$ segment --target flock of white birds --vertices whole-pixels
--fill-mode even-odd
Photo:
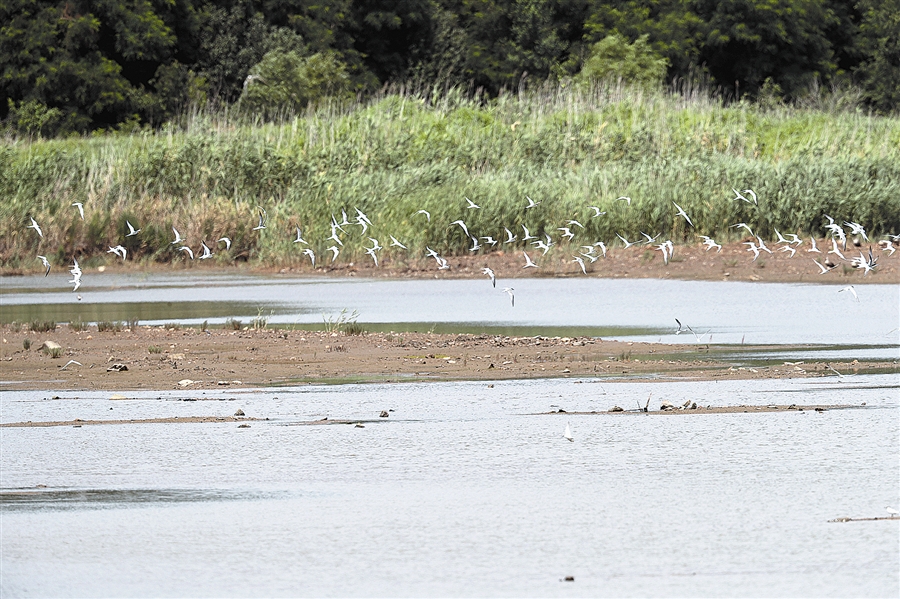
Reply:
[[[574,252],[571,259],[587,274],[586,261],[592,263],[607,255],[608,245],[603,241],[580,244],[574,240],[586,226],[572,218],[556,229],[560,232],[555,242],[549,233],[541,237],[534,235],[522,224],[521,236],[504,225],[505,239],[474,235],[462,218],[449,223],[447,228],[458,227],[471,242],[470,253],[499,245],[522,244],[543,256],[553,247],[562,244]],[[864,226],[856,222],[837,223],[830,215],[822,215],[827,220],[825,241],[830,247],[820,251],[815,237],[810,237],[805,253],[819,254],[811,259],[820,274],[825,274],[842,262],[862,270],[865,276],[876,269],[878,259],[873,254],[871,244],[865,254],[860,248],[858,257],[846,257],[848,237],[855,247],[861,247],[863,242],[871,243]],[[332,215],[330,226],[331,235],[323,241],[331,244],[325,251],[331,253],[331,264],[340,256],[344,239],[349,235],[345,227],[360,227],[362,236],[366,237],[373,222],[357,207],[355,218],[351,221],[343,209],[341,221]],[[641,232],[642,238],[631,242],[621,234],[615,235],[625,248],[638,245],[651,247],[661,253],[665,265],[674,256],[675,244],[670,240],[660,241],[660,234],[652,235]],[[784,235],[775,228],[776,240],[770,240],[776,251],[789,254],[792,259],[800,251],[805,242],[795,233]],[[730,226],[744,230],[754,240],[743,242],[755,262],[763,252],[774,253],[748,224],[741,222]],[[302,252],[315,268],[317,256],[298,226],[293,242],[305,247]],[[172,244],[190,260],[195,259],[194,251],[174,226]],[[375,237],[367,237],[372,246],[363,248],[375,266],[379,266],[379,254],[384,248]],[[895,243],[900,241],[900,235],[887,234],[877,244],[880,250],[891,255],[896,251]],[[758,204],[758,196],[752,189],[734,190],[735,197],[731,200]],[[450,269],[448,261],[431,248],[426,246],[426,255],[434,259],[438,270]],[[73,258],[72,275],[73,292],[78,290],[82,282],[82,271],[77,260]],[[722,246],[709,236],[697,235],[706,249],[721,252]],[[214,250],[203,240],[200,245],[196,259],[206,260],[214,255]],[[676,216],[682,218],[693,229],[694,222],[682,207],[673,201]],[[252,230],[259,231],[267,228],[267,212],[260,207],[258,223]],[[127,249],[120,244],[107,250],[123,260],[127,260]],[[539,267],[527,250],[523,250],[524,269]],[[596,206],[589,206],[591,220],[607,214]],[[492,269],[486,267],[481,270],[496,288],[496,276]],[[407,246],[390,234],[389,246],[406,250]],[[431,222],[431,213],[421,208],[413,216]],[[129,232],[124,237],[135,237],[142,231],[126,221]],[[46,271],[45,276],[49,274],[52,266],[46,256],[38,255]],[[466,196],[466,210],[481,210],[480,206]],[[526,196],[526,211],[543,203]],[[30,227],[43,239],[43,231],[32,216]],[[225,244],[226,252],[231,246],[231,238],[224,236],[216,240],[216,244]],[[84,221],[84,204],[76,201],[73,205]],[[515,304],[514,289],[506,286],[503,291],[509,295],[511,304]],[[624,202],[630,207],[632,199],[621,195],[613,202]],[[851,285],[840,290],[849,290],[857,297]]]

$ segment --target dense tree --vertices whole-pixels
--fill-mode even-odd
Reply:
[[[666,60],[668,80],[703,73],[716,85],[752,99],[765,84],[766,97],[802,98],[812,87],[855,82],[871,107],[886,112],[900,109],[900,0],[429,0],[1,0],[0,5],[0,116],[17,130],[45,134],[145,123],[156,126],[188,106],[208,101],[231,104],[243,97],[245,77],[259,67],[301,74],[307,65],[335,65],[331,83],[278,92],[302,102],[316,101],[322,89],[355,92],[374,91],[386,82],[416,79],[419,83],[470,86],[492,93],[552,77],[576,76],[590,60],[588,76],[617,71],[602,63],[617,59],[620,66],[638,59],[612,52],[638,46]]]

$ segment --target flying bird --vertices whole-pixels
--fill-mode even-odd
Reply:
[[[422,214],[426,216],[427,222],[431,223],[430,222],[431,216],[429,212],[423,209],[418,211],[417,210],[416,214]]]
[[[511,302],[511,307],[514,307],[514,288],[506,287],[508,288],[503,288],[503,292],[507,293],[509,295]]]
[[[310,258],[311,262],[313,268],[315,268],[315,255],[312,249],[305,249],[302,253]]]
[[[631,197],[623,196],[621,196],[617,198],[613,201],[626,201],[627,205],[631,206],[630,205],[631,201]]]
[[[226,244],[226,251],[230,250],[231,242],[230,238],[226,237],[223,237],[219,239],[218,238],[217,242],[225,242]]]
[[[525,256],[526,262],[525,266],[522,268],[528,268],[530,267],[537,268],[537,266],[531,259],[527,253],[528,252],[523,252],[524,256]]]
[[[853,285],[852,285],[845,287],[838,290],[838,293],[846,291],[848,291],[853,295],[857,302],[859,302],[859,299],[856,291]]]
[[[450,225],[454,225],[454,224],[458,225],[462,228],[464,232],[467,237],[471,237],[465,224],[462,220],[458,220],[451,222]]]
[[[183,240],[180,234],[174,226],[173,225],[172,229],[175,235],[175,239],[171,244],[173,245],[181,243]],[[230,248],[230,244],[229,242],[229,246]]]
[[[467,206],[468,209],[480,209],[481,207],[477,205],[471,200],[467,197],[465,197],[465,199],[468,205]]]
[[[677,215],[681,216],[686,220],[688,224],[692,227],[694,226],[691,220],[686,213],[677,203],[673,202],[673,203],[678,210]]]
[[[494,271],[488,267],[483,267],[481,272],[489,277],[491,281],[494,288],[496,288],[496,280]]]
[[[41,229],[38,224],[32,216],[30,219],[32,224],[27,227],[28,228],[32,228],[38,233],[39,237],[43,238],[43,234]]]
[[[535,207],[541,203],[542,203],[542,201],[536,202],[531,198],[527,195],[526,198],[529,202],[525,209],[530,209]]]
[[[81,218],[84,222],[84,214],[83,203],[79,202],[75,202],[70,205],[76,207],[77,207],[78,210]]]
[[[214,254],[208,246],[202,240],[201,244],[203,252],[199,257],[200,260],[204,260],[209,258],[213,256]]]
[[[183,251],[187,253],[190,257],[191,260],[194,260],[194,254],[190,247],[184,246],[182,246],[177,249],[177,251]]]
[[[259,212],[259,218],[258,225],[251,230],[255,230],[253,231],[265,229],[267,225],[267,212],[261,207],[257,207]]]
[[[45,256],[39,255],[36,257],[41,260],[43,265],[46,270],[45,273],[45,277],[48,275],[51,269],[51,265],[47,258]]]
[[[600,207],[594,206],[588,206],[588,208],[594,210],[594,214],[590,217],[592,218],[596,218],[598,217],[606,214],[606,212],[601,211]]]
[[[292,243],[302,243],[306,245],[310,245],[302,238],[302,233],[300,227],[295,227],[296,229],[296,239],[292,241],[294,242]],[[334,235],[334,230],[333,232],[333,237]]]

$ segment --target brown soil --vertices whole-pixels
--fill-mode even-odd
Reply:
[[[588,276],[607,278],[646,278],[704,280],[728,280],[774,282],[802,282],[851,284],[876,283],[900,283],[900,251],[891,256],[871,244],[879,265],[869,276],[832,256],[837,266],[823,275],[813,261],[825,262],[828,254],[806,252],[810,244],[807,240],[793,258],[772,244],[772,254],[762,253],[756,262],[741,241],[725,245],[721,252],[707,251],[703,245],[676,246],[675,256],[667,265],[663,262],[661,253],[650,246],[616,247],[593,263],[584,260]],[[579,265],[572,260],[579,247],[572,246],[567,253],[557,250],[545,257],[537,250],[527,252],[540,267],[523,269],[525,261],[521,249],[510,252],[500,250],[481,255],[448,257],[449,270],[438,270],[432,258],[402,259],[383,252],[378,268],[368,258],[354,262],[337,262],[334,266],[326,264],[313,269],[306,258],[297,254],[288,265],[258,265],[236,264],[233,268],[244,271],[287,274],[403,278],[475,278],[484,276],[480,272],[483,267],[491,267],[499,279],[530,277],[584,277]],[[106,266],[98,267],[107,272],[130,272],[138,268],[146,270],[216,269],[196,261],[180,261],[169,264],[125,264],[109,259]],[[848,258],[858,257],[860,251],[868,252],[868,245],[858,248],[849,245],[844,255]],[[12,276],[24,274],[20,269],[0,269],[0,275]],[[824,239],[817,243],[822,249],[830,247]],[[82,266],[86,276],[97,269]],[[33,272],[39,272],[40,263],[36,261]]]
[[[606,341],[594,338],[517,337],[415,333],[371,333],[355,335],[309,331],[259,330],[195,330],[140,326],[135,330],[97,332],[95,327],[78,333],[62,325],[50,333],[39,334],[7,327],[0,332],[0,377],[6,389],[97,390],[120,391],[143,389],[207,389],[312,383],[430,380],[489,380],[555,377],[609,377],[613,379],[650,380],[657,378],[732,379],[809,377],[856,373],[896,371],[898,362],[821,362],[791,363],[754,367],[740,367],[717,357],[717,347]],[[64,349],[57,359],[38,349],[44,340],[53,340]],[[23,340],[29,336],[34,342],[30,350],[23,349]],[[123,365],[127,370],[115,371],[114,365]]]

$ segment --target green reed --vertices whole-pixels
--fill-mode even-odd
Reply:
[[[861,222],[874,234],[900,231],[900,119],[784,107],[765,109],[750,104],[724,105],[706,94],[653,93],[613,86],[599,86],[590,90],[557,86],[483,102],[454,90],[438,95],[395,93],[353,106],[326,106],[275,124],[255,122],[227,112],[190,114],[163,131],[42,141],[6,140],[0,152],[0,265],[39,268],[36,253],[68,265],[73,257],[111,262],[108,246],[122,244],[135,259],[195,265],[172,243],[174,225],[196,253],[202,239],[216,252],[209,263],[224,264],[242,260],[275,264],[309,263],[293,240],[298,226],[317,255],[317,264],[330,261],[329,222],[345,209],[352,222],[359,207],[375,225],[363,236],[358,225],[347,226],[340,260],[368,258],[361,252],[373,236],[385,246],[393,234],[419,257],[426,246],[446,255],[467,253],[471,243],[451,221],[462,218],[473,233],[505,240],[504,225],[521,237],[523,224],[535,235],[552,234],[570,218],[585,224],[576,241],[614,241],[616,232],[630,239],[642,231],[679,241],[693,241],[698,233],[725,240],[739,236],[729,225],[744,221],[766,238],[774,231],[823,234],[824,215]],[[732,188],[756,190],[759,206],[733,200]],[[679,203],[693,218],[695,230],[677,216],[671,202]],[[268,228],[256,232],[257,206],[268,212]],[[28,226],[33,215],[46,234],[42,241]],[[125,238],[127,220],[143,230],[138,237]],[[608,214],[592,219],[588,205],[598,206]],[[482,210],[466,210],[465,196],[482,206]],[[408,253],[391,247],[387,254],[406,260]],[[84,202],[85,222],[70,203]],[[526,211],[526,195],[542,203]],[[230,252],[217,238],[232,238]],[[613,200],[620,196],[632,197],[631,205]],[[415,211],[430,210],[431,223]]]

